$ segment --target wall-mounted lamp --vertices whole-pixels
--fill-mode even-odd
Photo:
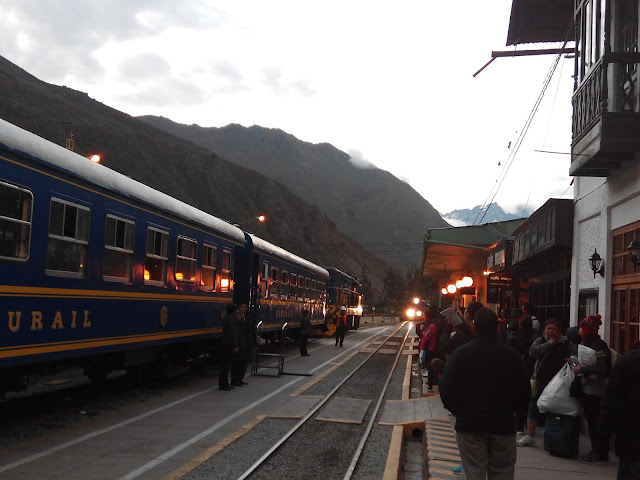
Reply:
[[[629,251],[631,262],[632,262],[634,266],[636,266],[640,264],[640,244],[637,240],[633,240],[627,248],[628,253]]]
[[[604,278],[604,261],[597,252],[597,249],[594,249],[594,253],[589,259],[590,267],[594,274],[594,279],[598,273]]]

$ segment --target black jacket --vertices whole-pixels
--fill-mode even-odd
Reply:
[[[456,418],[456,430],[464,432],[515,435],[515,414],[526,415],[531,393],[530,383],[520,354],[510,346],[501,344],[494,334],[489,336],[476,336],[473,340],[457,349],[447,363],[440,384],[440,395],[444,405]]]
[[[633,350],[620,356],[612,369],[604,399],[604,418],[603,425],[615,434],[615,452],[617,456],[626,460],[636,462],[640,460],[640,343],[638,343]]]
[[[456,349],[472,340],[474,337],[469,326],[466,324],[462,324],[459,328],[455,335],[445,342],[442,343],[440,349],[442,354],[447,355],[451,355]]]
[[[238,347],[238,338],[239,334],[238,327],[238,319],[235,315],[227,314],[223,320],[223,333],[222,342],[224,346],[230,347],[233,349]]]
[[[537,368],[536,378],[538,386],[538,393],[542,391],[564,365],[569,357],[573,355],[577,355],[577,348],[565,337],[561,335],[555,343],[550,343],[546,336],[541,336],[534,340],[533,344],[529,347],[529,356],[536,361],[535,368]]]

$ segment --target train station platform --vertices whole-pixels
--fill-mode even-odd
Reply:
[[[591,480],[608,480],[616,478],[618,463],[617,457],[611,451],[609,462],[598,465],[584,465],[577,459],[570,459],[552,456],[543,449],[543,437],[544,429],[540,426],[535,435],[536,447],[519,447],[517,451],[517,458],[515,476],[517,480],[582,480],[587,478]],[[451,416],[442,404],[439,395],[428,398],[434,413],[439,412],[425,423],[425,445],[424,460],[426,464],[427,478],[438,480],[445,480],[461,478],[460,474],[454,473],[453,468],[460,465],[458,448],[455,439],[455,417]],[[587,454],[590,449],[590,442],[585,423],[580,438],[580,452],[578,459]],[[442,411],[446,415],[439,415]]]

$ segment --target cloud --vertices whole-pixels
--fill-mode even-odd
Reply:
[[[441,215],[441,217],[451,225],[455,227],[466,226],[470,225],[471,224],[462,220],[461,219],[448,217]]]
[[[116,96],[119,100],[128,104],[143,107],[154,107],[171,106],[176,104],[189,105],[196,105],[204,102],[206,98],[206,92],[195,84],[171,78],[169,78],[151,85],[138,84],[138,90],[132,93],[123,94]]]
[[[3,52],[14,52],[7,58],[30,72],[53,83],[60,83],[70,76],[90,82],[104,74],[100,61],[95,54],[100,48],[112,41],[120,42],[155,35],[168,28],[183,27],[207,29],[217,27],[224,17],[216,8],[205,7],[203,1],[176,2],[172,0],[111,0],[107,2],[89,2],[82,0],[58,0],[54,2],[35,0],[0,0],[0,9],[3,13],[0,23],[0,46]]]
[[[284,72],[281,69],[273,67],[268,67],[263,69],[263,76],[265,84],[274,92],[279,95],[287,95],[296,94],[306,98],[309,98],[315,95],[315,90],[312,85],[312,82],[308,80],[304,80],[286,81]]]
[[[363,154],[359,151],[354,149],[350,149],[347,153],[350,155],[349,159],[353,166],[357,168],[377,168],[373,163],[368,160],[364,158]]]
[[[141,54],[134,57],[130,57],[122,61],[119,67],[119,71],[123,78],[134,81],[150,78],[156,78],[160,76],[170,75],[171,69],[167,61],[159,55],[149,54]]]

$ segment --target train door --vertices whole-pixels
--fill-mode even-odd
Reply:
[[[252,257],[251,271],[250,292],[250,301],[248,307],[251,318],[255,319],[257,311],[257,305],[259,301],[258,295],[259,287],[260,259],[258,254],[254,253]]]

